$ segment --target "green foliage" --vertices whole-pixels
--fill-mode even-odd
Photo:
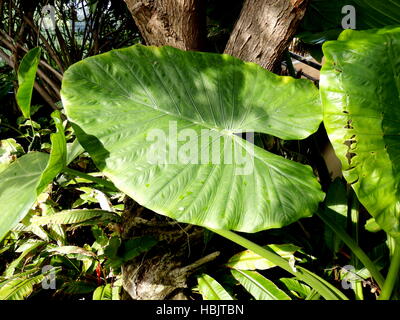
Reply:
[[[1,284],[0,289],[0,300],[23,300],[29,296],[33,292],[34,286],[40,283],[44,280],[48,273],[37,274],[38,270],[37,269],[24,273],[18,274],[18,276],[10,279]]]
[[[48,185],[59,174],[66,164],[66,143],[63,126],[59,112],[54,112],[52,116],[57,128],[57,132],[51,135],[52,144],[50,156],[40,152],[31,152],[19,158],[2,172],[0,172],[0,209],[3,213],[0,217],[0,240],[4,237],[7,232],[23,219],[35,202],[38,195],[42,193]]]
[[[348,203],[347,205],[348,199],[346,185],[341,179],[336,179],[329,187],[325,201],[326,207],[334,211],[336,214],[332,216],[336,224],[344,229],[348,228],[347,227]],[[335,257],[340,250],[343,246],[342,241],[335,231],[326,225],[324,232],[324,239],[326,244]]]
[[[124,241],[117,237],[112,237],[109,241],[108,245],[104,248],[104,255],[108,258],[107,265],[116,270],[120,268],[122,264],[129,261],[138,256],[142,253],[147,251],[151,249],[157,242],[157,240],[150,236],[145,236],[131,239]]]
[[[103,210],[95,209],[79,209],[75,210],[65,210],[51,215],[38,217],[33,217],[30,222],[35,225],[60,224],[74,224],[91,221],[95,221],[97,224],[101,222],[106,222],[119,221],[120,217],[115,213]]]
[[[320,105],[316,88],[309,81],[277,76],[252,63],[246,63],[230,56],[196,52],[187,52],[169,47],[158,48],[136,45],[129,48],[114,51],[82,61],[69,68],[63,78],[62,100],[69,119],[72,123],[80,143],[88,151],[98,168],[121,190],[149,209],[183,222],[216,228],[231,229],[250,232],[287,225],[303,217],[310,216],[324,196],[310,168],[275,155],[253,145],[234,134],[249,131],[265,132],[286,139],[303,139],[315,131],[320,123]],[[246,165],[254,164],[251,173],[238,174],[238,163],[224,164],[226,145],[218,146],[220,152],[216,163],[185,162],[153,164],[146,157],[155,145],[148,138],[155,130],[169,132],[171,122],[176,124],[178,131],[190,128],[196,134],[185,147],[198,147],[198,137],[204,136],[204,130],[208,130],[216,135],[213,139],[223,139],[236,152],[245,153]],[[184,145],[182,138],[178,141],[168,142],[167,149],[172,153]],[[208,154],[212,154],[214,143],[207,142],[206,146],[200,146],[200,152],[208,148]]]
[[[310,300],[313,298],[315,299],[315,298],[319,297],[319,295],[314,293],[312,289],[310,287],[299,281],[295,278],[281,278],[280,280],[292,294],[301,299]]]
[[[182,51],[168,47],[158,48],[138,45],[86,59],[71,67],[65,74],[62,93],[63,103],[69,121],[65,121],[62,111],[52,113],[56,131],[48,129],[51,120],[37,115],[44,111],[38,106],[31,106],[31,94],[40,52],[38,48],[30,52],[21,63],[17,99],[24,116],[17,119],[15,127],[7,124],[7,128],[20,135],[0,141],[0,299],[25,299],[34,295],[67,296],[97,300],[119,300],[122,286],[121,266],[153,248],[157,243],[156,237],[144,236],[125,239],[122,233],[123,199],[127,194],[151,210],[180,221],[204,226],[248,249],[231,255],[224,268],[215,269],[215,278],[202,272],[197,278],[197,291],[207,300],[247,298],[261,300],[280,300],[347,299],[347,295],[361,300],[368,292],[362,286],[368,286],[382,299],[397,298],[392,292],[398,283],[397,277],[400,266],[399,165],[398,138],[400,69],[396,53],[400,51],[400,27],[360,32],[346,31],[337,40],[324,45],[326,63],[322,71],[320,84],[325,127],[342,165],[348,186],[338,180],[330,183],[324,204],[317,209],[324,195],[311,167],[292,161],[308,157],[309,144],[299,143],[299,155],[295,157],[285,148],[290,140],[304,139],[316,131],[321,121],[321,106],[318,91],[309,81],[277,76],[257,66],[226,55]],[[154,144],[148,139],[156,129],[170,133],[172,121],[177,131],[193,129],[196,140],[204,135],[204,130],[210,130],[255,163],[251,174],[236,174],[234,164],[222,164],[228,149],[219,145],[219,163],[150,163],[146,155]],[[366,4],[354,0],[358,14],[358,28],[368,28],[378,22],[364,19],[371,16],[383,18],[379,23],[399,22],[394,2],[370,2]],[[267,244],[264,237],[282,236],[284,244],[260,246],[228,230],[253,232],[272,228],[283,228],[250,236]],[[57,290],[50,293],[40,289],[39,284],[45,277],[40,268],[49,264],[57,268]],[[358,208],[358,198],[373,217],[365,225],[365,229],[376,233],[362,251],[359,233],[370,235],[358,227],[364,224],[364,207]],[[335,12],[342,2],[312,1],[312,10]],[[349,276],[355,276],[353,291],[343,292],[329,281],[343,281]],[[198,140],[188,142],[180,139],[177,144],[168,139],[167,150],[198,147]],[[313,226],[292,223],[316,212],[324,223],[323,227],[310,219]],[[338,32],[324,20],[323,33],[316,36],[324,38]],[[256,147],[238,135],[257,131]],[[206,247],[220,244],[208,231],[205,237]],[[209,142],[199,150],[213,151],[214,142]],[[305,252],[320,254],[317,264]],[[354,271],[339,267],[344,264],[355,264]],[[282,279],[282,270],[295,276]],[[282,149],[272,147],[277,140]],[[381,274],[388,269],[386,281]],[[389,255],[393,261],[388,268]],[[103,179],[103,174],[113,182]]]
[[[37,186],[40,182],[43,171],[49,159],[49,155],[38,152],[32,152],[19,158],[10,165],[7,169],[0,173],[0,213],[0,240],[6,235],[8,231],[16,225],[19,221],[23,219],[35,202],[38,193]]]
[[[58,111],[53,111],[52,115],[56,128],[56,133],[51,134],[51,151],[48,163],[41,176],[41,179],[37,187],[38,196],[42,191],[63,169],[66,165],[67,153],[66,143],[66,139],[64,133],[64,129],[61,117],[61,113]]]
[[[16,95],[16,99],[21,110],[25,118],[30,118],[31,114],[31,101],[33,88],[36,76],[36,72],[40,61],[41,51],[40,47],[35,47],[37,48],[32,49],[25,55],[20,64],[18,71],[18,81],[19,87]]]
[[[16,158],[24,153],[24,151],[20,144],[17,143],[15,139],[11,138],[3,140],[0,140],[0,172],[4,171],[8,166],[11,162],[12,162],[17,159]]]
[[[326,43],[323,48],[326,58],[326,62],[321,73],[321,94],[324,107],[324,123],[336,153],[342,164],[343,172],[345,178],[355,191],[360,201],[381,227],[393,237],[400,237],[400,217],[398,209],[400,205],[399,188],[400,179],[399,162],[399,134],[398,125],[400,118],[398,89],[400,76],[399,57],[396,53],[400,50],[400,28],[387,28],[378,30],[364,31],[344,31],[337,41]]]
[[[214,279],[208,275],[206,274],[202,274],[197,277],[198,283],[198,289],[202,296],[204,300],[233,300],[233,299],[227,291]]]
[[[97,287],[93,294],[93,300],[112,300],[112,288],[110,284],[106,284],[108,285]]]
[[[256,254],[250,250],[245,250],[247,251],[240,252],[231,257],[226,265],[229,267],[241,270],[264,270],[272,268],[276,266],[274,263]],[[276,253],[280,256],[294,262],[301,259],[295,258],[294,253],[301,248],[291,244],[286,244],[278,245],[272,244],[265,247],[267,249],[271,250]]]
[[[232,269],[231,272],[232,274],[244,287],[256,300],[291,300],[289,296],[283,291],[277,287],[274,283],[255,271],[241,270]]]

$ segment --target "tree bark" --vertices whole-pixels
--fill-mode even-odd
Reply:
[[[234,29],[226,46],[225,53],[235,56],[243,60],[256,63],[269,70],[274,71],[284,52],[288,47],[306,10],[308,0],[246,0],[244,4],[239,18],[235,25]]]
[[[201,50],[205,43],[205,17],[203,9],[203,0],[123,0],[125,1],[140,32],[147,44],[158,46],[169,45],[184,50]]]

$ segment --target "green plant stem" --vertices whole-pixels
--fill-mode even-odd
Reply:
[[[23,133],[19,130],[11,126],[4,123],[1,123],[0,121],[0,126],[3,126],[13,130],[19,134],[29,142],[33,141],[28,139],[30,138],[29,136],[29,138],[23,135],[25,134]]]
[[[379,296],[379,300],[389,300],[392,294],[392,292],[397,282],[398,276],[400,269],[400,245],[399,241],[396,241],[394,253],[392,257],[388,273],[382,289],[381,295]]]
[[[354,284],[354,291],[356,300],[364,300],[363,289],[363,287],[361,281],[356,281]]]
[[[309,285],[313,288],[327,300],[349,300],[342,292],[320,277],[305,268],[298,266],[294,270],[287,260],[272,252],[250,241],[231,231],[210,229],[212,231],[250,250],[292,274],[302,281]]]
[[[357,244],[346,232],[343,228],[338,225],[330,216],[338,214],[334,210],[327,208],[323,208],[326,210],[319,210],[318,215],[328,227],[330,227],[336,234],[347,246],[353,253],[369,271],[372,277],[376,282],[381,289],[384,284],[384,278],[376,266],[369,258],[366,254]]]
[[[86,179],[95,183],[97,183],[114,191],[118,191],[118,190],[114,185],[114,184],[110,182],[100,178],[95,177],[79,171],[65,167],[63,170],[63,172],[64,172],[71,175],[80,177]]]

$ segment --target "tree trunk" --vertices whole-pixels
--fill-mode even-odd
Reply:
[[[169,45],[184,50],[201,50],[205,43],[205,17],[203,10],[204,4],[204,0],[124,0],[126,3],[138,28],[147,44],[158,46]]]
[[[246,61],[254,62],[269,70],[274,70],[279,62],[282,55],[289,45],[305,12],[307,6],[308,0],[246,0],[244,4],[239,18],[236,24],[225,49],[225,53],[232,55]]]

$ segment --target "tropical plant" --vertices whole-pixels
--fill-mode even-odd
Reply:
[[[395,239],[395,246],[387,279],[383,287],[382,299],[389,298],[396,281],[400,266],[400,247],[398,243],[400,234],[399,203],[399,131],[398,127],[399,115],[399,78],[400,72],[397,53],[400,48],[400,27],[364,31],[345,30],[337,41],[324,44],[324,53],[327,60],[321,74],[321,94],[324,107],[324,121],[329,137],[342,164],[344,177],[354,190],[360,201],[374,218],[376,222],[389,236]]]
[[[93,292],[93,299],[111,299],[119,295],[107,278],[120,284],[114,276],[123,264],[153,247],[157,240],[147,236],[124,240],[117,231],[106,232],[96,225],[118,223],[120,215],[107,199],[112,193],[126,194],[148,209],[181,222],[201,226],[248,249],[233,256],[226,265],[231,269],[230,281],[237,282],[255,299],[348,299],[339,289],[301,264],[298,255],[305,252],[293,244],[261,246],[233,231],[252,233],[264,230],[284,228],[316,213],[326,225],[325,240],[333,255],[339,254],[344,244],[351,250],[350,260],[357,266],[355,273],[359,279],[353,289],[357,299],[363,299],[362,282],[371,277],[380,290],[380,300],[396,297],[395,289],[400,263],[398,193],[397,113],[399,79],[398,58],[400,28],[386,28],[371,31],[344,31],[337,41],[328,42],[322,47],[327,61],[321,73],[320,91],[308,80],[278,76],[258,66],[227,55],[183,51],[169,47],[148,47],[137,45],[88,58],[73,65],[64,74],[61,94],[65,115],[55,111],[52,116],[56,129],[50,138],[50,154],[39,151],[29,152],[9,164],[10,153],[6,151],[7,164],[0,174],[0,238],[8,247],[19,227],[36,235],[42,240],[24,241],[16,247],[21,254],[5,271],[0,287],[7,298],[27,296],[42,279],[37,272],[49,257],[75,259],[82,262],[76,269],[83,274],[105,269],[113,273],[96,286],[82,284],[84,292]],[[342,165],[344,176],[355,194],[338,183],[331,184],[324,204],[325,195],[311,167],[272,153],[241,137],[254,132],[287,140],[304,140],[317,130],[322,120]],[[360,247],[359,226],[362,206],[373,216],[366,228],[374,231],[382,229],[395,244],[391,253],[391,262],[386,279],[381,275],[382,265]],[[53,181],[60,183],[67,176],[78,177],[65,184],[87,183],[91,186],[76,186],[82,195],[66,209],[48,214],[32,214],[31,209]],[[31,80],[38,51],[34,49],[21,64],[21,110],[35,132],[30,110]],[[236,293],[206,273],[198,277],[198,290],[205,299],[234,299]],[[69,242],[61,229],[52,229],[61,224],[73,224],[80,228],[91,226],[96,244],[79,246]],[[101,173],[97,176],[67,167],[85,150]],[[267,270],[278,266],[294,278],[280,277],[280,285],[268,279]],[[38,247],[44,248],[28,269],[19,267]],[[59,233],[57,248],[50,240],[49,232]],[[67,131],[73,131],[77,139],[67,146]],[[70,209],[96,202],[102,208]],[[8,287],[21,283],[21,292],[15,295]],[[13,277],[17,268],[21,277]]]

